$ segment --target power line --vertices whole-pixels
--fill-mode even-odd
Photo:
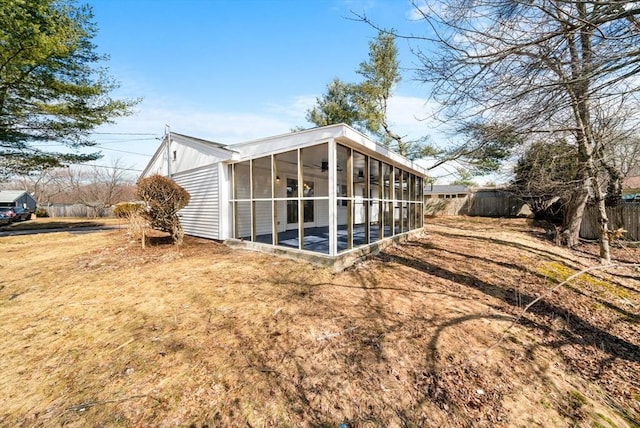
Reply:
[[[112,140],[106,140],[98,141],[99,144],[111,144],[122,143],[138,141],[149,141],[158,140],[155,138],[135,138],[137,139],[132,139]]]
[[[136,155],[144,156],[148,157],[152,157],[153,155],[146,154],[128,151],[116,149],[108,148],[103,147],[99,145],[97,145],[93,147],[96,147],[105,150],[118,152]]]
[[[98,165],[82,163],[72,163],[69,165],[80,166],[95,168],[102,168],[116,170],[128,171],[137,172],[139,173],[143,171],[138,169],[119,167],[114,166]]]
[[[130,132],[132,133],[116,132],[93,132],[89,134],[98,135],[131,135],[150,136],[154,136],[158,138],[159,134],[155,133],[138,133]]]

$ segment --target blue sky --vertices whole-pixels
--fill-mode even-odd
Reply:
[[[407,34],[422,34],[425,24],[411,20],[413,6],[404,0],[123,0],[87,0],[93,8],[99,35],[94,39],[98,52],[108,54],[110,75],[122,84],[113,95],[126,98],[143,98],[132,116],[118,120],[117,124],[101,127],[95,137],[104,155],[101,164],[108,165],[120,157],[120,165],[136,170],[142,170],[158,145],[167,124],[173,131],[228,144],[289,132],[294,126],[312,126],[304,120],[305,112],[324,91],[327,84],[336,77],[346,81],[359,81],[354,69],[368,56],[368,45],[378,31],[357,19],[353,13],[365,14],[382,27],[393,28]],[[388,114],[399,133],[415,137],[434,133],[430,122],[417,120],[429,115],[428,89],[414,80],[415,58],[409,49],[421,45],[398,40],[400,67],[405,69]]]

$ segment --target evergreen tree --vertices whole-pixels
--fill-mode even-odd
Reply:
[[[109,97],[109,93],[117,87],[104,68],[97,66],[107,58],[95,52],[96,47],[91,41],[97,32],[89,6],[76,6],[73,0],[0,1],[0,173],[23,172],[98,159],[101,153],[81,154],[73,150],[69,153],[46,152],[38,148],[38,143],[54,141],[74,150],[94,146],[89,134],[94,128],[126,114],[137,101],[116,100]]]

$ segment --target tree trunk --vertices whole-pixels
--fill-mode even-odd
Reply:
[[[579,192],[577,191],[567,203],[564,215],[564,219],[560,235],[560,243],[571,248],[575,247],[579,242],[579,234],[584,212],[589,195],[586,187],[583,187]]]
[[[600,260],[601,264],[610,264],[611,260],[609,234],[609,223],[606,211],[606,205],[603,197],[598,203],[598,207],[600,230],[600,237],[599,241],[600,253]]]
[[[600,226],[599,236],[600,260],[601,264],[610,264],[611,262],[609,235],[609,222],[606,210],[606,196],[603,192],[599,181],[594,173],[594,178],[592,181],[595,198],[597,202],[598,214],[598,222]]]
[[[173,225],[172,232],[172,238],[175,245],[182,245],[184,236],[184,232],[180,222],[176,215],[176,218]]]

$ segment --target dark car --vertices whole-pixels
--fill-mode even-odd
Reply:
[[[18,207],[4,207],[0,209],[0,216],[7,218],[12,222],[30,220],[32,214],[30,210],[24,208]]]
[[[2,208],[0,208],[0,226],[9,224],[13,222],[13,216],[9,214]]]
[[[10,221],[8,222],[13,222],[15,219],[15,213],[11,207],[0,207],[0,215],[3,219],[7,219]]]
[[[24,208],[18,207],[14,208],[11,209],[14,213],[14,221],[23,221],[30,220],[32,214],[30,210]]]

